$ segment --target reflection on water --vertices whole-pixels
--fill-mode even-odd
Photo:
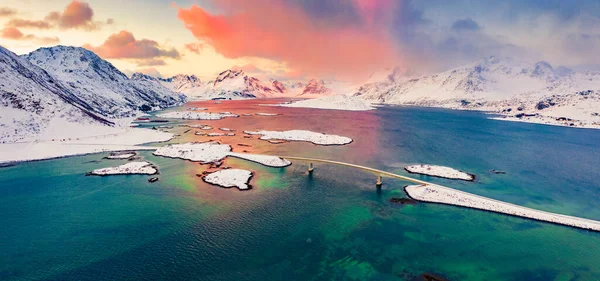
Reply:
[[[227,159],[224,165],[255,171],[252,190],[221,189],[207,184],[195,175],[208,168],[197,163],[153,156],[150,152],[141,152],[140,156],[160,167],[160,181],[148,184],[146,176],[85,177],[84,173],[93,169],[126,162],[118,160],[102,160],[103,154],[35,162],[0,168],[0,223],[0,280],[117,280],[121,279],[196,280],[412,280],[427,271],[452,280],[600,280],[600,235],[596,233],[456,207],[429,204],[401,205],[388,202],[391,197],[403,197],[404,182],[385,179],[383,189],[377,193],[374,176],[361,171],[317,163],[313,176],[307,174],[307,163],[298,163],[286,168],[270,168],[238,159]],[[406,175],[402,167],[407,164],[426,163],[445,165],[478,174],[478,180],[473,183],[420,177],[427,180],[475,193],[531,207],[600,220],[598,191],[600,174],[600,132],[487,120],[483,114],[432,109],[386,107],[367,112],[351,112],[257,106],[271,101],[194,102],[185,106],[209,107],[212,112],[230,111],[237,114],[264,112],[283,114],[279,116],[244,116],[212,121],[178,121],[170,131],[182,135],[171,142],[218,140],[232,145],[234,151],[327,158],[373,167]],[[275,145],[253,138],[243,138],[242,130],[274,130],[303,129],[352,137],[354,142],[346,146],[317,146],[309,143],[293,142]],[[236,137],[213,137],[197,136],[176,124],[208,124],[214,128],[227,127],[236,130]],[[491,168],[506,171],[506,176],[490,173]]]

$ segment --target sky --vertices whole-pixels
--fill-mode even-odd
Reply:
[[[386,68],[399,67],[425,73],[440,71],[475,62],[491,55],[512,57],[529,61],[547,61],[556,66],[596,70],[600,64],[600,11],[599,0],[419,0],[160,0],[1,0],[0,5],[0,44],[18,54],[24,54],[41,47],[60,45],[81,46],[94,52],[128,74],[138,71],[157,76],[168,77],[178,74],[194,74],[204,79],[211,79],[220,72],[232,68],[240,68],[260,78],[293,79],[319,78],[358,81]]]

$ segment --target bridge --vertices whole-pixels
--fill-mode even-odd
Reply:
[[[405,191],[409,197],[422,202],[449,205],[487,211],[522,218],[545,222],[593,231],[600,232],[600,221],[553,213],[529,208],[493,199],[446,187],[420,180],[364,166],[337,161],[323,159],[291,156],[276,156],[278,157],[290,160],[296,160],[310,163],[309,168],[309,173],[312,173],[314,168],[312,163],[320,163],[331,164],[360,169],[378,175],[377,184],[378,189],[381,185],[381,177],[386,177],[398,179],[414,183],[415,185],[405,187]]]

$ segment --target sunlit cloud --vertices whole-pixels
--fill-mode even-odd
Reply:
[[[200,54],[204,47],[204,45],[200,43],[190,43],[184,45],[185,49],[191,52],[196,54]]]
[[[1,7],[0,10],[0,17],[7,17],[12,16],[17,14],[17,10],[16,9],[12,9],[7,7]]]
[[[267,58],[285,63],[294,71],[312,75],[347,77],[355,77],[368,74],[377,69],[398,63],[397,51],[394,43],[385,29],[380,29],[373,25],[355,26],[330,26],[314,23],[304,10],[299,7],[280,0],[271,1],[263,0],[252,1],[230,0],[228,1],[214,1],[224,12],[220,14],[214,14],[196,5],[186,9],[179,7],[178,16],[195,37],[208,43],[219,53],[228,58],[255,57]],[[365,15],[373,15],[374,11],[367,11]]]
[[[49,29],[53,27],[52,26],[49,22],[42,20],[30,20],[22,19],[16,18],[18,19],[12,19],[6,23],[6,27],[25,28],[45,29]]]
[[[0,37],[4,39],[12,40],[29,41],[33,41],[40,44],[55,44],[60,42],[59,38],[55,37],[39,37],[35,35],[31,34],[25,34],[18,29],[13,27],[8,27],[0,30]]]

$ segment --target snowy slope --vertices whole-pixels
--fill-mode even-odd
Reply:
[[[48,127],[98,126],[113,125],[110,121],[94,113],[94,109],[89,103],[80,99],[59,81],[40,68],[32,64],[8,50],[0,46],[0,143],[32,140],[43,134],[47,134]]]
[[[547,62],[539,62],[535,63],[519,61],[508,58],[489,57],[480,62],[431,75],[415,76],[405,73],[391,73],[378,81],[371,81],[358,88],[354,95],[369,101],[382,103],[427,106],[461,109],[476,109],[495,112],[508,116],[537,115],[546,119],[573,118],[585,124],[574,122],[576,126],[596,123],[600,124],[597,114],[600,108],[600,73],[592,72],[557,71]]]
[[[139,111],[155,110],[182,104],[185,100],[184,96],[176,93],[158,83],[144,80],[134,80],[129,78],[110,63],[102,59],[92,52],[79,47],[58,46],[49,48],[41,48],[23,57],[46,71],[53,76],[62,81],[66,88],[80,99],[86,101],[97,113],[110,118],[132,117]]]

